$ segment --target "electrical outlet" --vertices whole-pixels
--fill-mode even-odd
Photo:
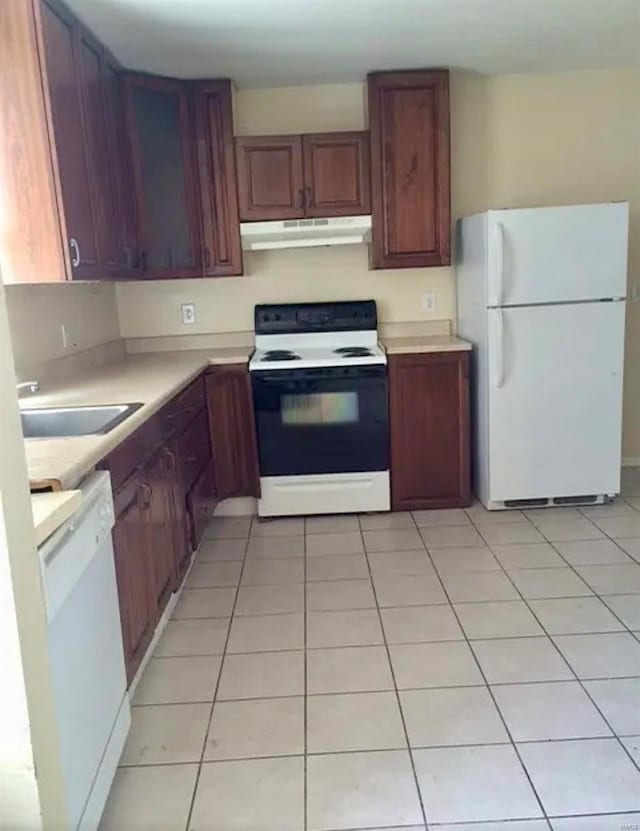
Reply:
[[[636,283],[632,285],[631,292],[631,302],[634,303],[640,302],[640,283]]]
[[[184,325],[190,325],[195,324],[196,320],[196,309],[194,303],[184,303],[181,305],[182,321]]]
[[[430,313],[434,313],[436,309],[436,292],[428,292],[423,295],[422,301],[422,305],[423,311]]]
[[[73,332],[73,328],[66,324],[61,322],[60,327],[61,338],[63,350],[78,348],[79,344],[79,341],[77,337]]]

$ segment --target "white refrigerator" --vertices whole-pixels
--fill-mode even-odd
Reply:
[[[473,472],[476,495],[488,509],[537,505],[597,502],[620,492],[622,402],[628,227],[628,206],[625,202],[548,208],[493,210],[460,220],[457,231],[456,260],[458,303],[457,334],[473,343],[472,376]]]

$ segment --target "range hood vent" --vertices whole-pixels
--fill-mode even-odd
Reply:
[[[240,227],[243,250],[259,250],[369,243],[371,236],[371,215],[361,215],[357,216],[241,223]]]

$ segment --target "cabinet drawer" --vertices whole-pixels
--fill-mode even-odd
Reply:
[[[187,426],[194,418],[205,406],[204,376],[200,376],[184,390],[178,395],[175,401],[177,427],[180,431],[184,430]]]
[[[108,469],[111,474],[112,487],[114,491],[140,466],[162,440],[162,423],[157,413],[147,421],[117,447],[100,463],[99,467]]]
[[[190,521],[191,544],[193,549],[197,549],[206,528],[213,515],[216,503],[215,492],[215,480],[213,460],[210,458],[198,477],[187,498],[187,505]]]
[[[202,410],[191,423],[185,432],[177,440],[178,459],[184,491],[190,490],[198,474],[209,459],[211,455],[208,423],[206,410]]]
[[[160,410],[156,417],[160,423],[160,430],[163,441],[169,438],[176,432],[178,427],[177,398],[174,398]]]

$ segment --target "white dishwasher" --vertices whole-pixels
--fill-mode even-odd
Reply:
[[[71,828],[89,831],[97,829],[130,725],[130,709],[127,691],[111,530],[115,522],[109,472],[100,471],[92,474],[79,486],[83,494],[83,503],[76,513],[39,548],[47,611],[49,648],[61,745],[62,766]]]

